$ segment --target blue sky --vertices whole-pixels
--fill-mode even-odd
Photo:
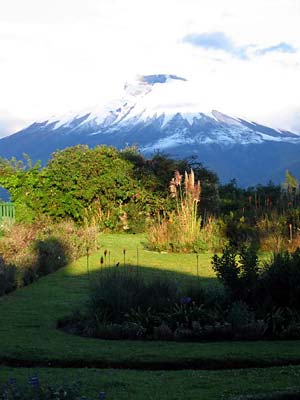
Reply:
[[[234,44],[234,42],[223,32],[206,32],[202,33],[193,33],[186,35],[183,39],[183,43],[188,43],[196,47],[197,47],[209,50],[219,50],[230,54],[235,57],[242,58],[246,58],[246,53],[247,47],[240,47]]]
[[[0,136],[11,133],[37,119],[99,104],[119,95],[124,83],[138,74],[170,73],[185,77],[190,83],[190,99],[227,113],[238,115],[277,127],[300,131],[300,0],[292,0],[82,0],[1,0],[0,31]]]
[[[251,43],[241,46],[236,45],[231,38],[227,36],[224,32],[206,32],[202,33],[192,33],[187,35],[183,38],[183,42],[191,44],[193,46],[209,50],[218,50],[223,52],[228,53],[234,57],[245,59],[251,59],[251,50],[256,49],[255,56],[261,56],[265,55],[270,52],[279,53],[286,53],[293,54],[300,50],[300,46],[297,48],[285,42],[281,42],[267,47],[261,47],[257,44]],[[248,58],[248,52],[250,53]]]

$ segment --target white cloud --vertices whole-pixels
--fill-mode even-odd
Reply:
[[[42,0],[1,0],[0,24],[0,108],[22,120],[26,124],[29,120],[101,103],[117,94],[124,82],[137,74],[172,73],[190,78],[193,83],[187,97],[194,101],[231,113],[238,114],[273,125],[284,124],[283,129],[295,125],[294,111],[300,105],[300,66],[299,62],[300,48],[300,2],[296,0],[190,0]],[[229,54],[212,49],[202,49],[183,43],[185,35],[222,32],[239,48],[251,45],[247,50],[248,60],[239,60]],[[284,42],[298,50],[295,54],[272,51],[259,57],[256,50],[274,46]]]
[[[0,110],[0,138],[1,138],[14,133],[20,129],[27,123],[29,124],[31,121],[29,120],[25,121],[11,114],[5,110]]]

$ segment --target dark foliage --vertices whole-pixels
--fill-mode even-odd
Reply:
[[[265,264],[264,268],[259,281],[259,297],[263,302],[265,309],[270,309],[273,307],[287,307],[300,312],[300,249],[298,249],[292,253],[287,252],[287,251],[273,255],[271,262]]]
[[[212,259],[212,265],[217,276],[222,282],[227,290],[231,301],[243,300],[251,304],[255,301],[255,290],[259,274],[259,270],[257,252],[257,248],[254,243],[249,245],[244,245],[239,248],[231,245],[226,246],[221,256],[214,255]]]
[[[58,269],[66,265],[70,260],[68,257],[68,246],[56,237],[51,237],[51,236],[41,240],[37,240],[34,244],[34,251],[36,252],[37,256],[36,271],[38,275],[46,275],[50,273],[54,272]]]
[[[300,400],[300,390],[298,389],[293,389],[295,390],[278,391],[269,393],[265,393],[253,395],[242,395],[233,397],[232,400]]]
[[[14,265],[6,264],[1,255],[0,257],[0,296],[10,292],[16,288],[17,284],[17,278],[16,269]]]
[[[81,382],[65,383],[62,385],[50,385],[42,383],[37,375],[29,377],[26,385],[20,385],[15,378],[11,378],[6,382],[0,384],[0,400],[71,400],[88,399],[81,395]],[[99,400],[104,400],[106,396],[106,392],[99,392]]]

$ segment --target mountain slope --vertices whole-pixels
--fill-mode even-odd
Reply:
[[[132,83],[126,84],[120,99],[93,109],[35,123],[15,134],[0,140],[0,156],[21,158],[24,152],[30,155],[32,159],[46,161],[55,150],[78,144],[86,144],[93,146],[100,144],[112,145],[122,149],[127,145],[137,145],[143,153],[150,154],[156,151],[162,151],[172,156],[181,157],[194,156],[218,173],[222,180],[237,178],[240,184],[247,185],[266,182],[271,179],[277,182],[283,179],[285,168],[297,174],[300,158],[300,136],[295,133],[273,129],[244,119],[232,117],[215,110],[205,111],[197,104],[190,103],[183,99],[188,99],[187,83],[185,79],[174,75],[161,74],[142,76]]]

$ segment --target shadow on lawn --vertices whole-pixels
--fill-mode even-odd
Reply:
[[[133,273],[142,273],[148,276],[150,272],[153,275],[169,278],[175,278],[181,281],[200,281],[205,285],[218,285],[216,277],[212,269],[210,261],[212,254],[189,254],[161,253],[140,251],[136,248],[127,250],[104,250],[103,255],[88,255],[80,260],[80,264],[77,264],[73,269],[68,268],[64,271],[66,275],[84,275],[88,278],[94,279],[94,275],[115,267],[121,269],[126,268],[127,271]]]
[[[170,267],[160,267],[144,264],[139,265],[127,263],[125,264],[117,262],[118,263],[112,265],[107,263],[107,264],[100,265],[94,262],[90,262],[89,264],[86,264],[85,268],[75,274],[69,269],[65,269],[65,275],[73,277],[77,279],[83,279],[89,283],[94,284],[96,280],[113,271],[136,276],[142,276],[147,280],[153,278],[175,281],[180,285],[198,284],[204,287],[214,286],[215,287],[222,287],[221,283],[217,280],[216,276],[212,277],[202,274],[201,268],[198,269],[198,275],[195,267],[195,271],[187,270],[183,267],[181,272],[178,267],[176,271]]]
[[[155,370],[209,369],[214,370],[294,365],[300,365],[300,357],[296,356],[291,357],[289,351],[278,357],[278,348],[272,344],[266,343],[251,343],[251,351],[250,344],[224,343],[189,343],[138,341],[98,341],[92,338],[74,337],[67,335],[53,335],[54,331],[52,324],[48,334],[38,328],[31,332],[37,339],[35,345],[42,351],[37,355],[36,347],[31,356],[27,351],[26,356],[13,352],[5,352],[1,355],[0,364],[8,366],[31,367],[46,367],[81,368],[85,367],[96,368],[117,368]],[[170,277],[186,284],[193,282],[197,285],[219,285],[215,278],[199,278],[186,274],[144,266],[128,265],[122,266],[103,266],[95,270],[86,273],[82,276],[73,277],[70,279],[83,280],[87,286],[109,271],[127,269],[128,274],[143,274],[147,277],[155,275]],[[66,358],[66,343],[70,343],[72,351]],[[270,346],[275,351],[273,356],[268,355]],[[44,350],[50,348],[49,354]],[[53,345],[57,350],[53,352]],[[81,350],[77,355],[77,348]],[[107,353],[104,349],[109,348]],[[239,350],[235,351],[237,345]]]
[[[209,277],[209,284],[206,278],[202,278],[173,271],[144,266],[119,265],[103,267],[104,262],[101,262],[100,270],[92,272],[88,270],[86,275],[90,289],[89,297],[85,311],[81,309],[73,309],[73,313],[57,321],[57,327],[68,333],[88,337],[118,340],[172,340],[179,341],[196,339],[196,330],[200,339],[200,322],[207,325],[201,336],[202,340],[209,336],[207,331],[208,327],[214,330],[211,324],[215,321],[217,308],[224,302],[224,289],[215,279]],[[211,332],[212,339],[216,339],[214,333],[216,332]]]
[[[192,273],[183,271],[182,272],[170,269],[163,269],[155,267],[148,265],[135,265],[127,264],[123,265],[117,264],[118,265],[106,266],[101,266],[97,269],[93,269],[86,272],[85,276],[93,283],[97,278],[101,279],[101,275],[102,276],[113,271],[131,275],[140,276],[144,277],[146,281],[154,278],[165,280],[175,281],[181,286],[192,284],[195,285],[212,286],[216,286],[220,287],[222,286],[218,281],[216,277],[212,277],[202,276],[199,271],[199,275],[193,275]]]

